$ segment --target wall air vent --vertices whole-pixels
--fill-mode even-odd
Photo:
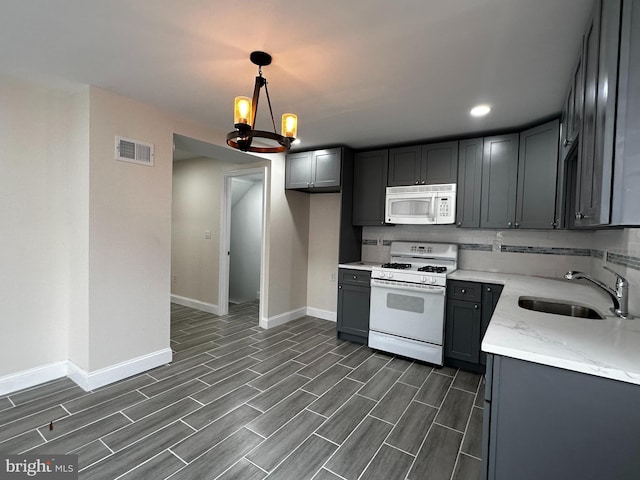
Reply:
[[[118,160],[149,166],[153,166],[154,162],[154,146],[151,144],[123,137],[116,136],[115,141],[115,159]]]

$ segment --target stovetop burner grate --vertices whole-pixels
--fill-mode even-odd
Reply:
[[[440,273],[444,273],[447,271],[447,267],[443,266],[437,266],[427,265],[429,266],[424,266],[417,269],[419,272]]]
[[[412,265],[409,263],[386,263],[380,266],[383,268],[396,269],[404,270],[407,269],[411,269]]]

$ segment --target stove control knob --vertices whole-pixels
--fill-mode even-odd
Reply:
[[[393,277],[393,273],[389,272],[386,275],[388,279],[394,278]]]

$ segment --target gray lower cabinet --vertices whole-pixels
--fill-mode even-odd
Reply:
[[[385,225],[385,198],[387,178],[389,151],[386,149],[374,151],[356,153],[354,160],[353,216],[353,224],[362,226]]]
[[[640,386],[558,368],[490,354],[487,363],[483,434],[483,480],[565,480],[569,479],[592,480],[614,479],[619,480],[638,480],[640,474]]]
[[[438,143],[397,148],[393,148],[389,150],[388,186],[396,186],[426,184],[456,183],[458,164],[458,141]]]
[[[337,318],[337,337],[342,339],[364,344],[368,344],[370,301],[370,279],[371,275],[368,271],[349,269],[339,269],[338,295]]]
[[[325,192],[335,192],[340,191],[341,182],[342,148],[333,148],[304,152],[299,152],[286,155],[285,189]]]
[[[445,320],[445,336],[444,349],[445,365],[476,372],[484,372],[485,356],[481,351],[480,346],[503,287],[499,285],[462,281],[451,280],[447,284],[447,298]]]

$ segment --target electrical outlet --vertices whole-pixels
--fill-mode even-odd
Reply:
[[[377,246],[383,246],[383,238],[381,237],[377,237]]]
[[[204,233],[204,239],[211,239],[212,237],[212,235],[211,230],[205,230]]]
[[[497,253],[501,252],[502,242],[502,240],[493,240],[492,245],[492,251]]]
[[[330,282],[333,283],[336,281],[336,274],[332,272],[330,275]]]
[[[177,283],[177,276],[174,275],[172,278],[172,281],[174,284]]]

